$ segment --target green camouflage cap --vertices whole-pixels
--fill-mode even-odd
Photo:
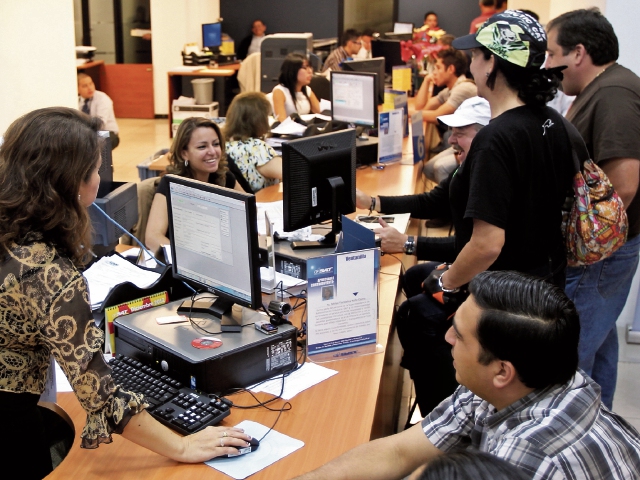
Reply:
[[[543,27],[530,15],[516,10],[507,10],[491,17],[478,29],[477,33],[455,39],[452,44],[453,47],[462,50],[474,48],[485,47],[497,56],[509,62],[522,67],[541,67],[544,62],[547,43],[546,34]]]

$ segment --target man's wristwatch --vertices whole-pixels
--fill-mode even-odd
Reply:
[[[408,255],[415,255],[416,245],[414,236],[408,236],[408,237],[404,245],[404,253]]]

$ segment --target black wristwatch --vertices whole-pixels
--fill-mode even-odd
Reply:
[[[408,237],[404,245],[404,253],[408,255],[415,255],[416,245],[414,236],[408,236]]]

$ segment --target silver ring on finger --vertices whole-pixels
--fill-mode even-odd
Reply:
[[[224,447],[224,440],[221,436],[220,441],[220,447]]]

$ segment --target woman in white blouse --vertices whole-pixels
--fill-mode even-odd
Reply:
[[[290,115],[294,113],[302,114],[315,113],[320,113],[320,105],[317,98],[309,86],[313,73],[306,57],[300,54],[292,53],[287,56],[282,64],[279,79],[279,83],[272,91],[274,111],[275,115],[278,121],[283,121]]]

